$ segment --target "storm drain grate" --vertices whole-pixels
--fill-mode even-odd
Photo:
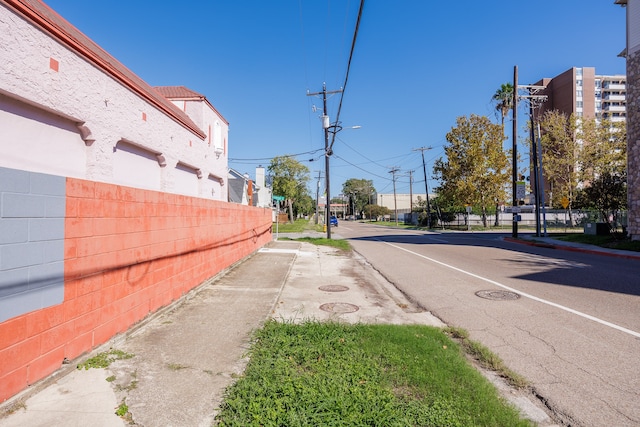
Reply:
[[[320,305],[320,309],[327,312],[338,313],[351,313],[355,312],[359,310],[358,306],[353,304],[336,302],[338,303],[327,303]]]
[[[511,300],[516,300],[520,298],[520,295],[514,292],[503,290],[482,290],[475,293],[478,296],[485,299],[500,301]]]
[[[332,292],[341,292],[349,290],[349,287],[341,285],[324,285],[317,288],[323,291]]]

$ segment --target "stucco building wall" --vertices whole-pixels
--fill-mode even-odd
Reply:
[[[271,210],[226,203],[228,122],[204,99],[192,101],[198,115],[188,109],[180,109],[38,0],[0,0],[0,361],[0,403],[61,367],[64,360],[72,360],[104,343],[158,309],[170,303],[271,240]],[[216,140],[225,149],[216,153]]]

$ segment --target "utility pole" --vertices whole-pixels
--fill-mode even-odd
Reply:
[[[323,103],[322,125],[324,132],[325,154],[325,173],[326,195],[326,215],[325,220],[327,235],[327,239],[331,239],[331,226],[330,222],[331,212],[330,181],[330,156],[332,153],[329,147],[329,129],[331,126],[328,114],[327,113],[327,95],[330,94],[341,93],[343,89],[332,91],[326,91],[326,83],[323,83],[323,87],[322,92],[311,93],[307,92],[307,96],[315,96],[322,95]]]
[[[398,226],[398,215],[397,208],[396,187],[396,173],[400,170],[394,166],[389,173],[391,173],[393,178],[394,201],[394,214],[395,218],[396,226]]]
[[[536,224],[536,236],[540,238],[541,232],[541,227],[540,212],[541,200],[544,200],[544,187],[540,188],[541,178],[538,166],[542,159],[538,157],[538,150],[537,148],[540,136],[539,131],[539,122],[538,125],[538,142],[536,139],[536,123],[538,119],[535,112],[540,105],[547,100],[547,95],[538,95],[538,92],[543,91],[547,87],[532,85],[524,85],[519,87],[528,91],[528,95],[520,97],[529,102],[529,112],[531,128],[530,130],[531,144],[532,149],[531,152],[533,167],[535,204]],[[542,209],[544,212],[544,205]]]
[[[413,211],[413,194],[412,190],[413,184],[413,170],[410,170],[409,172],[410,184],[410,209],[411,221],[413,221],[413,215],[412,217]]]
[[[518,238],[518,212],[516,212],[518,206],[517,193],[517,177],[518,173],[517,166],[517,113],[518,91],[518,67],[517,64],[514,68],[513,96],[512,115],[513,118],[512,123],[512,200],[512,238]]]
[[[433,148],[431,147],[422,147],[420,148],[412,150],[415,151],[421,151],[422,157],[423,169],[425,181],[426,202],[427,214],[427,226],[429,230],[431,228],[430,217],[430,206],[429,197],[428,182],[426,172],[424,153],[425,150],[430,150]]]
[[[315,225],[319,224],[319,191],[320,187],[321,171],[315,171],[318,173],[317,180],[316,196],[315,217]]]

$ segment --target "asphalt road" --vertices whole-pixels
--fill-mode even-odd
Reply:
[[[365,223],[341,222],[338,232],[381,273],[412,299],[450,325],[468,329],[471,338],[482,343],[500,356],[509,367],[529,380],[535,393],[565,424],[575,426],[640,426],[640,261],[535,247],[503,241],[505,234],[483,233],[437,233],[397,229]]]

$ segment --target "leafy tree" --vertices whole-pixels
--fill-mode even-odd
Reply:
[[[510,83],[505,83],[496,91],[491,100],[495,103],[496,110],[500,113],[501,119],[501,124],[503,135],[505,134],[504,123],[507,116],[513,108],[514,86]],[[498,212],[500,200],[496,199],[495,209],[496,213],[495,218],[495,224],[496,228],[499,224],[497,212]],[[506,140],[506,134],[504,139]]]
[[[305,196],[308,196],[307,182],[309,181],[309,169],[292,157],[288,156],[280,156],[272,158],[268,169],[273,178],[273,194],[284,197],[288,208],[290,223],[295,219],[293,207],[295,203],[302,203]]]
[[[363,212],[368,212],[368,208],[364,208],[371,203],[371,199],[375,192],[372,180],[351,178],[343,183],[342,190],[343,194],[349,197],[349,206],[352,215],[357,215]]]
[[[578,129],[578,138],[581,146],[579,176],[580,181],[587,185],[604,174],[621,177],[626,174],[627,160],[626,127],[624,122],[614,122],[604,119],[597,120],[593,119],[583,119]]]
[[[627,151],[626,136],[627,138],[625,122],[614,122],[604,119],[599,120],[588,119],[583,120],[578,130],[578,136],[581,149],[580,156],[579,179],[584,186],[583,190],[579,192],[577,200],[581,206],[597,209],[604,221],[611,225],[611,220],[616,218],[617,212],[627,207],[627,166],[626,157]]]
[[[458,117],[456,124],[446,136],[449,145],[445,147],[446,161],[441,158],[436,161],[434,167],[435,176],[442,184],[437,190],[444,200],[446,205],[459,206],[470,204],[480,208],[483,224],[486,228],[488,208],[498,200],[504,200],[506,196],[505,188],[509,181],[509,172],[510,166],[508,157],[503,148],[504,134],[501,126],[493,123],[485,116],[472,115],[468,117]]]
[[[556,110],[545,112],[541,118],[540,125],[543,132],[541,137],[543,169],[545,180],[549,185],[551,192],[549,199],[552,206],[558,208],[562,206],[561,200],[566,197],[569,201],[569,211],[571,216],[572,202],[574,202],[578,184],[578,169],[580,152],[577,137],[578,126],[577,117],[573,114],[569,116]]]
[[[298,218],[305,215],[309,215],[315,212],[315,200],[307,193],[305,193],[299,197],[299,198],[293,206],[294,214],[295,217]]]
[[[367,207],[366,211],[370,218],[375,218],[391,214],[391,212],[387,207],[378,205],[377,205],[372,204]]]
[[[627,191],[626,174],[619,175],[615,175],[605,172],[593,181],[589,186],[578,192],[577,203],[582,203],[584,207],[597,209],[600,215],[606,223],[612,226],[611,221],[616,221],[617,217],[618,211],[626,207],[627,201]]]

